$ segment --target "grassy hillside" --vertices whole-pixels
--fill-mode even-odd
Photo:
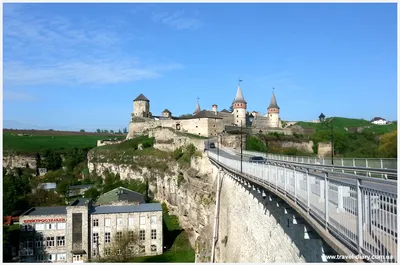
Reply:
[[[125,136],[109,135],[90,133],[69,132],[51,131],[17,131],[3,130],[3,154],[11,153],[26,154],[34,154],[38,152],[41,153],[48,150],[53,151],[61,151],[63,152],[75,148],[92,148],[97,146],[97,140],[101,140],[113,138],[120,138],[124,140]],[[19,133],[23,133],[28,136],[18,136]]]
[[[341,131],[345,132],[347,128],[351,130],[351,128],[363,127],[365,132],[368,132],[376,134],[382,134],[386,133],[391,132],[397,129],[397,122],[389,125],[376,125],[366,120],[362,119],[355,119],[339,117],[333,117],[333,126],[337,131]],[[328,128],[320,123],[304,122],[297,122],[296,125],[298,125],[305,129],[316,129],[316,131],[325,130]],[[327,118],[328,121],[331,118]]]

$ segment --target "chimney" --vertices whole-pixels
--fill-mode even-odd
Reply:
[[[217,106],[218,105],[214,104],[212,106],[212,110],[217,116]]]

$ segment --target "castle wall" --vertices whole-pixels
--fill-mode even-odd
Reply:
[[[129,131],[126,139],[131,139],[140,135],[146,134],[145,133],[146,130],[155,128],[161,126],[161,121],[146,119],[146,121],[142,122],[130,122],[129,127]]]
[[[183,132],[194,134],[201,136],[207,137],[209,132],[208,125],[208,118],[199,118],[197,119],[192,119],[180,120],[181,130]]]
[[[208,119],[208,135],[211,136],[216,136],[224,130],[224,123],[222,119]]]

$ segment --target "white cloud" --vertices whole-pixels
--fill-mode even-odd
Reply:
[[[5,88],[23,85],[72,83],[91,84],[107,84],[138,81],[138,80],[158,78],[168,71],[182,68],[182,65],[172,62],[155,62],[150,64],[146,63],[147,59],[138,57],[133,54],[125,52],[121,47],[129,41],[133,41],[136,37],[126,29],[125,21],[117,20],[98,21],[84,18],[74,20],[55,14],[39,11],[35,8],[25,8],[32,5],[22,5],[4,4],[4,24],[3,28],[4,44],[3,52],[4,58],[4,82]]]
[[[157,66],[149,66],[149,67],[137,65],[133,63],[116,60],[111,60],[107,61],[96,61],[92,62],[82,61],[72,61],[42,66],[33,67],[23,63],[15,62],[9,62],[4,64],[4,84],[21,85],[56,84],[69,84],[73,83],[82,84],[110,84],[130,82],[146,79],[151,79],[160,77],[162,72],[181,68],[182,66],[178,64],[172,64]]]
[[[183,11],[177,11],[173,13],[172,14],[167,12],[159,13],[153,13],[152,18],[153,21],[157,23],[162,23],[178,30],[195,30],[201,27],[202,26],[202,22],[200,20],[193,17],[185,16],[185,12]]]

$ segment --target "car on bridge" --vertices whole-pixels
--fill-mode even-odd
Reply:
[[[249,158],[249,162],[256,163],[265,163],[265,159],[263,157],[259,156],[253,156]]]

